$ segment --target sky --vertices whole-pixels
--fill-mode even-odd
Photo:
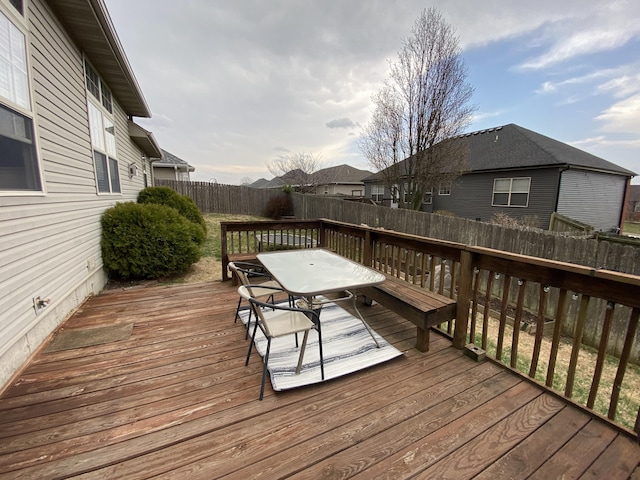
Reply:
[[[409,0],[115,0],[104,0],[129,62],[152,113],[152,118],[134,120],[153,133],[160,146],[195,167],[191,180],[229,184],[274,178],[267,165],[283,155],[313,154],[324,167],[346,164],[365,170],[374,170],[358,149],[358,139],[373,110],[372,96],[389,76],[389,62],[395,61],[419,14],[433,5],[457,34],[469,83],[473,88],[474,117],[466,131],[470,132],[513,123],[576,147],[640,174],[640,3],[636,0],[576,0],[523,2],[515,0],[436,0],[430,3]]]

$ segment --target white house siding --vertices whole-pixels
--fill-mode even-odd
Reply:
[[[592,226],[597,230],[608,231],[618,226],[620,221],[627,177],[588,171],[571,169],[562,172],[557,212],[573,219]]]
[[[45,188],[45,194],[7,196],[0,195],[0,324],[0,387],[5,384],[73,309],[79,306],[87,296],[100,291],[106,283],[100,256],[100,219],[104,210],[117,202],[134,200],[143,185],[142,152],[129,140],[126,115],[113,98],[122,195],[97,195],[89,133],[83,70],[82,52],[74,45],[46,4],[39,0],[29,0],[29,32],[28,43],[37,138]],[[36,295],[50,300],[50,305],[37,315],[32,300]],[[129,179],[127,166],[133,162],[139,166],[139,176]]]

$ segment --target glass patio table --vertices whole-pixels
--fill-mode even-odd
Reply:
[[[380,347],[371,329],[358,310],[355,298],[351,291],[365,287],[379,285],[385,281],[385,275],[372,269],[325,249],[317,248],[290,250],[259,253],[256,257],[270,273],[290,295],[306,298],[307,305],[314,306],[314,297],[325,294],[345,291],[349,293],[349,298],[353,299],[353,306],[363,324],[378,347]],[[320,325],[318,325],[319,338],[321,343]]]

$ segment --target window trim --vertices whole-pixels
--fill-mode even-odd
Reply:
[[[531,177],[502,177],[498,178],[494,178],[492,196],[492,206],[496,207],[513,208],[528,208],[530,195],[531,185]],[[524,191],[513,191],[513,184],[515,180],[528,180],[528,187],[526,193],[526,203],[523,205],[512,205],[512,194],[524,194]],[[508,192],[496,192],[496,182],[501,181],[508,180],[510,181],[509,190]],[[495,197],[496,193],[501,194],[507,194],[507,204],[495,204]]]
[[[432,187],[424,192],[423,200],[423,204],[428,205],[432,205],[433,203],[433,187]],[[426,198],[428,194],[428,200],[427,202]]]
[[[39,129],[33,105],[34,100],[34,95],[30,53],[29,48],[29,34],[26,16],[28,8],[27,0],[23,0],[23,10],[22,15],[12,4],[5,0],[0,0],[0,14],[4,16],[14,28],[18,30],[23,37],[24,41],[24,67],[26,71],[27,92],[29,97],[27,107],[23,106],[4,96],[0,96],[0,103],[2,107],[14,112],[26,118],[30,123],[32,137],[34,158],[32,167],[37,177],[39,188],[31,190],[19,189],[0,189],[0,196],[41,196],[46,194],[46,182],[45,182],[39,138]]]
[[[450,196],[451,194],[451,189],[452,191],[451,185],[442,185],[444,186],[439,186],[438,192],[438,196]]]
[[[371,199],[376,202],[380,202],[383,201],[384,197],[384,185],[376,184],[372,184],[371,189]]]

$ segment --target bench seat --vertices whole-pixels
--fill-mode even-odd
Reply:
[[[394,311],[417,326],[417,333],[416,348],[423,352],[429,351],[429,336],[430,328],[444,322],[454,319],[456,315],[456,301],[432,291],[409,283],[401,279],[388,275],[386,281],[380,285],[363,288],[358,291],[359,295],[364,296],[367,303],[374,300],[390,310]]]

